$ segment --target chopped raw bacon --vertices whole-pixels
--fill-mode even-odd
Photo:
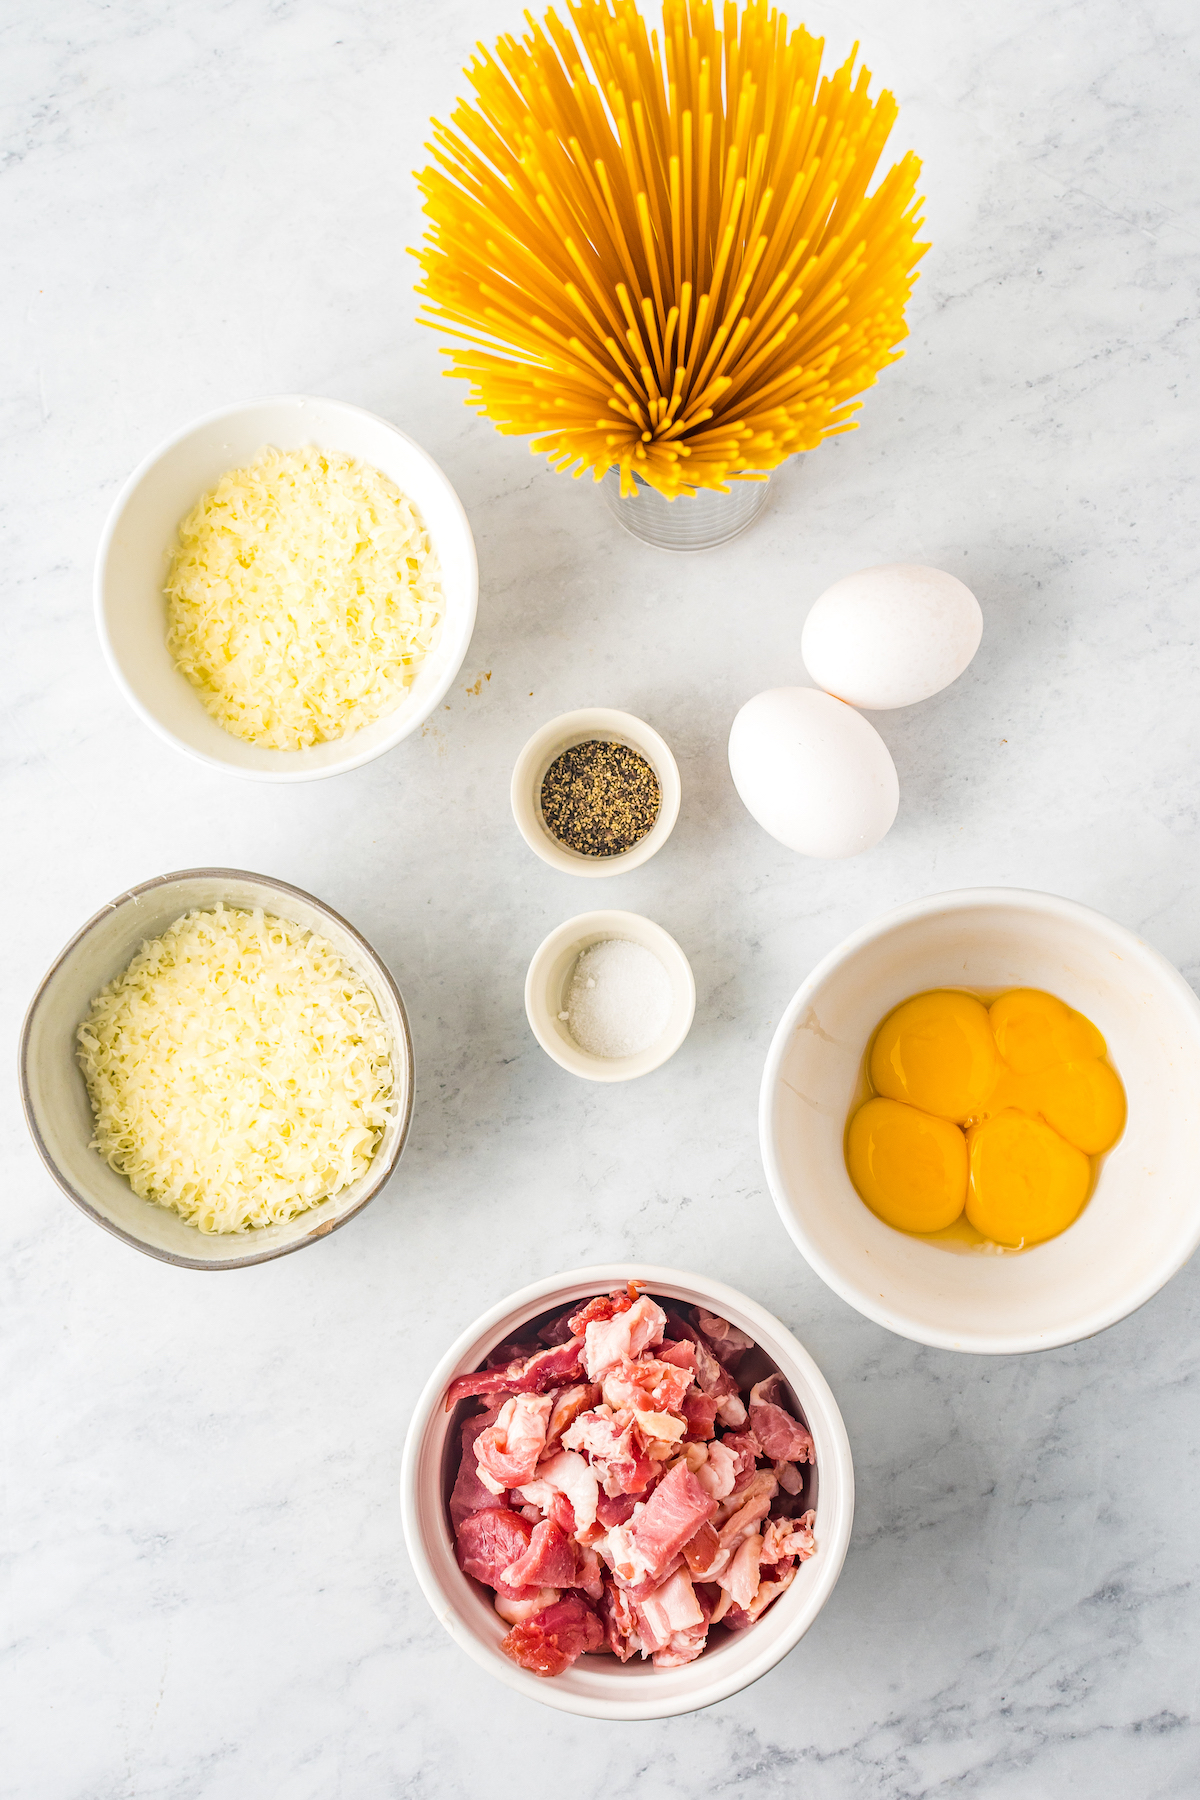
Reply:
[[[721,1365],[707,1341],[697,1329],[673,1312],[667,1320],[673,1335],[677,1340],[691,1343],[695,1357],[696,1383],[702,1392],[716,1395],[737,1394],[737,1385],[732,1376]]]
[[[643,1648],[652,1652],[655,1665],[661,1667],[678,1667],[692,1661],[702,1652],[707,1638],[709,1612],[694,1591],[689,1576],[681,1569],[636,1605],[638,1629]]]
[[[605,1581],[599,1610],[606,1629],[609,1647],[623,1663],[643,1648],[638,1633],[635,1603],[610,1579]]]
[[[747,1423],[747,1410],[739,1395],[735,1393],[721,1395],[718,1399],[717,1412],[716,1416],[722,1425],[737,1430]]]
[[[511,1599],[497,1593],[494,1603],[495,1611],[507,1624],[512,1625],[530,1618],[546,1609],[560,1598],[560,1591],[554,1588],[530,1589],[523,1590],[527,1598]]]
[[[519,1491],[523,1499],[542,1505],[544,1511],[548,1511],[555,1492],[565,1495],[572,1505],[576,1521],[576,1534],[586,1531],[595,1521],[598,1496],[598,1483],[595,1475],[581,1455],[567,1449],[546,1458],[539,1464],[533,1482],[524,1484]]]
[[[682,1402],[682,1411],[688,1427],[687,1434],[689,1439],[703,1441],[711,1440],[714,1436],[714,1423],[718,1402],[716,1397],[693,1391],[685,1395]]]
[[[599,1388],[592,1384],[577,1384],[560,1390],[556,1395],[547,1428],[546,1441],[549,1446],[560,1438],[580,1414],[596,1404],[600,1398]]]
[[[716,1509],[716,1504],[688,1469],[682,1464],[672,1469],[656,1488],[632,1527],[633,1546],[646,1575],[664,1574],[669,1563],[679,1554],[701,1525],[711,1518]]]
[[[697,1308],[698,1325],[718,1359],[728,1368],[735,1369],[745,1351],[753,1347],[753,1339],[721,1317],[709,1313],[703,1308]]]
[[[710,1625],[722,1622],[731,1605],[731,1596],[728,1591],[715,1586],[715,1591],[719,1597],[713,1607],[710,1617]],[[707,1584],[711,1588],[716,1584]]]
[[[758,1471],[746,1488],[733,1494],[723,1505],[722,1516],[717,1522],[723,1546],[733,1545],[755,1522],[768,1516],[771,1502],[778,1490],[772,1472]]]
[[[600,1648],[605,1640],[605,1630],[596,1612],[581,1598],[573,1595],[559,1601],[527,1620],[514,1625],[501,1642],[501,1649],[521,1666],[540,1676],[549,1677],[559,1675],[583,1654]]]
[[[541,1392],[580,1380],[582,1373],[581,1360],[582,1340],[572,1338],[567,1343],[538,1351],[524,1360],[512,1362],[502,1369],[489,1369],[481,1373],[460,1376],[452,1383],[447,1393],[446,1410],[450,1411],[461,1399],[484,1394]]]
[[[718,1548],[714,1561],[705,1572],[708,1579],[719,1582],[723,1587],[729,1587],[736,1566],[745,1571],[750,1565],[742,1554],[747,1541],[754,1545],[753,1559],[754,1581],[749,1594],[750,1599],[757,1587],[758,1554],[761,1547],[759,1526],[768,1517],[771,1495],[764,1491],[752,1492],[750,1496],[728,1519],[716,1521]]]
[[[762,1453],[772,1461],[815,1462],[815,1455],[812,1437],[808,1430],[777,1402],[783,1379],[776,1373],[752,1387],[749,1403],[751,1427],[760,1443]]]
[[[694,1471],[697,1479],[714,1500],[721,1501],[733,1493],[740,1461],[727,1447],[727,1443],[722,1440],[715,1440],[706,1446],[708,1452],[705,1462]]]
[[[531,1585],[563,1588],[575,1585],[578,1564],[575,1545],[552,1520],[545,1520],[534,1527],[529,1545],[503,1573],[505,1584],[514,1589]]]
[[[497,1507],[497,1496],[480,1481],[474,1451],[474,1444],[481,1432],[494,1422],[491,1415],[486,1414],[464,1420],[461,1429],[461,1459],[454,1487],[449,1500],[449,1510],[452,1524],[456,1531],[461,1521],[472,1513]]]
[[[670,1412],[658,1410],[638,1409],[634,1413],[635,1430],[651,1460],[661,1462],[672,1457],[676,1447],[685,1434],[686,1420]]]
[[[792,1496],[802,1493],[804,1478],[796,1463],[785,1461],[779,1461],[774,1464],[774,1474],[782,1489]]]
[[[812,1527],[815,1517],[814,1513],[810,1511],[797,1520],[770,1520],[764,1531],[764,1563],[778,1563],[791,1556],[804,1560],[814,1555],[815,1549]]]
[[[593,1297],[581,1308],[570,1315],[568,1323],[572,1332],[581,1336],[585,1331],[587,1325],[593,1321],[609,1320],[619,1313],[630,1309],[639,1296],[634,1283],[630,1283],[628,1289],[616,1290],[610,1294]]]
[[[545,1516],[551,1519],[567,1537],[575,1538],[577,1527],[573,1505],[565,1493],[555,1490]]]
[[[741,1433],[727,1433],[721,1441],[726,1449],[738,1459],[738,1466],[735,1476],[733,1491],[749,1482],[756,1470],[756,1459],[761,1453],[761,1447],[752,1431]]]
[[[673,1633],[668,1644],[654,1653],[653,1661],[656,1667],[665,1668],[680,1667],[696,1659],[705,1648],[708,1634],[708,1622],[706,1618],[701,1624]]]
[[[599,1557],[593,1548],[579,1546],[576,1576],[573,1586],[584,1591],[592,1601],[600,1601],[604,1588],[604,1570]]]
[[[513,1365],[513,1379],[509,1380],[510,1370],[493,1370],[458,1377],[448,1390],[445,1406],[446,1411],[451,1411],[458,1402],[466,1398],[514,1391],[516,1376],[515,1371],[525,1365]]]
[[[496,1347],[483,1370],[455,1378],[446,1405],[481,1394],[485,1411],[461,1423],[461,1457],[448,1507],[461,1568],[494,1590],[496,1610],[510,1628],[501,1647],[521,1666],[545,1677],[561,1674],[582,1654],[611,1653],[624,1662],[637,1653],[664,1669],[681,1667],[704,1653],[712,1623],[747,1630],[786,1589],[815,1550],[813,1511],[800,1515],[812,1438],[781,1401],[782,1377],[771,1374],[745,1392],[733,1373],[751,1345],[747,1335],[714,1313],[668,1310],[633,1284],[550,1318],[533,1340],[514,1338]]]
[[[463,1520],[456,1531],[456,1553],[460,1568],[468,1575],[491,1586],[507,1598],[520,1598],[520,1589],[514,1589],[504,1580],[504,1571],[528,1548],[533,1528],[524,1518],[506,1508],[493,1508],[470,1515]]]
[[[678,1412],[693,1380],[691,1371],[646,1355],[637,1359],[621,1358],[603,1373],[600,1383],[604,1401],[614,1412],[650,1409]]]
[[[541,1347],[537,1341],[507,1340],[494,1348],[488,1355],[486,1362],[486,1371],[493,1371],[506,1369],[515,1363],[523,1366],[532,1356],[538,1353]]]
[[[677,1446],[677,1454],[662,1472],[665,1474],[680,1459],[693,1474],[707,1463],[710,1443],[689,1440],[685,1437]]]
[[[641,1575],[639,1579],[633,1580],[628,1578],[628,1572],[634,1552],[626,1553],[624,1562],[614,1562],[612,1568],[614,1580],[631,1602],[638,1603],[653,1592],[680,1569],[687,1569],[682,1553],[673,1558],[663,1570]],[[613,1542],[614,1534],[610,1534],[601,1548],[605,1555],[616,1549]]]
[[[653,1652],[665,1648],[669,1643],[674,1632],[706,1624],[705,1615],[695,1596],[690,1578],[685,1571],[679,1570],[636,1605],[639,1635],[645,1647]]]
[[[639,1494],[645,1489],[653,1473],[653,1465],[634,1438],[632,1419],[618,1425],[609,1407],[603,1405],[581,1415],[564,1436],[564,1446],[570,1450],[579,1450],[586,1455],[608,1495]]]
[[[794,1565],[785,1569],[774,1579],[761,1581],[753,1602],[747,1610],[750,1622],[756,1622],[767,1608],[790,1586],[798,1571]]]
[[[480,1477],[485,1486],[489,1485],[487,1476],[500,1485],[493,1490],[498,1493],[518,1486],[532,1477],[545,1444],[547,1425],[553,1403],[553,1396],[521,1393],[504,1403],[494,1424],[487,1426],[475,1441],[474,1452]]]
[[[588,1379],[595,1381],[616,1363],[637,1358],[644,1350],[661,1343],[667,1315],[649,1296],[642,1296],[627,1309],[607,1320],[593,1320],[586,1326],[584,1357]]]
[[[721,1553],[719,1536],[710,1523],[706,1522],[684,1547],[683,1554],[689,1570],[694,1577],[705,1577],[720,1558]]]
[[[748,1610],[758,1591],[760,1580],[760,1561],[762,1541],[756,1529],[741,1540],[724,1569],[711,1577],[729,1592],[734,1605]]]
[[[598,1499],[597,1516],[597,1523],[606,1529],[626,1523],[638,1502],[635,1494],[625,1493],[611,1497],[602,1492]]]

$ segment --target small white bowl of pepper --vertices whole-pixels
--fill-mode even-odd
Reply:
[[[515,821],[528,846],[550,866],[570,874],[596,878],[626,872],[648,861],[667,840],[678,817],[682,789],[676,761],[663,738],[645,722],[616,709],[590,708],[563,714],[547,723],[528,741],[516,762],[511,785],[511,802]]]

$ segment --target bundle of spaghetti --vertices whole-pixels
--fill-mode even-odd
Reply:
[[[858,47],[832,76],[819,76],[824,44],[761,0],[725,4],[719,27],[710,0],[662,0],[662,31],[649,31],[634,0],[567,0],[570,28],[551,10],[520,39],[505,35],[490,54],[481,44],[466,73],[476,99],[458,103],[448,127],[433,121],[432,165],[417,176],[431,224],[421,248],[423,320],[458,340],[447,373],[469,380],[471,402],[506,434],[530,434],[556,467],[600,477],[615,466],[627,493],[639,477],[668,497],[755,477],[853,424],[859,396],[900,353],[905,309],[921,254],[917,158],[909,152],[867,193],[898,110],[890,92],[869,98],[870,71],[854,68]]]

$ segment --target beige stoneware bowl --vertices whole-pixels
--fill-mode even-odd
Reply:
[[[949,892],[907,904],[851,936],[811,972],[782,1017],[767,1058],[760,1098],[761,1147],[770,1187],[784,1224],[810,1265],[838,1294],[870,1319],[921,1344],[993,1355],[1042,1349],[1090,1337],[1140,1307],[1186,1262],[1200,1241],[1200,1002],[1180,973],[1132,932],[1080,904],[1055,896],[1002,888]],[[881,1017],[913,993],[944,986],[993,990],[1025,985],[1050,991],[1087,1016],[1101,1030],[1128,1097],[1128,1120],[1123,1136],[1102,1164],[1095,1191],[1080,1217],[1060,1236],[1019,1254],[958,1254],[887,1227],[859,1200],[846,1171],[842,1141],[866,1046]]]
[[[406,1439],[401,1480],[402,1519],[407,1548],[418,1582],[441,1625],[474,1661],[519,1694],[556,1709],[595,1719],[640,1720],[665,1717],[702,1708],[742,1690],[778,1663],[808,1630],[833,1591],[844,1562],[853,1522],[854,1478],[849,1441],[836,1400],[812,1357],[779,1320],[750,1298],[706,1276],[635,1263],[618,1263],[552,1276],[500,1301],[465,1331],[437,1364],[417,1403]],[[623,1665],[611,1656],[588,1655],[557,1678],[541,1678],[515,1665],[498,1647],[507,1628],[496,1614],[489,1590],[458,1569],[446,1505],[457,1471],[461,1407],[447,1414],[443,1401],[452,1378],[476,1369],[493,1349],[541,1315],[636,1279],[653,1295],[709,1309],[749,1333],[768,1363],[779,1370],[814,1439],[817,1555],[802,1565],[793,1583],[758,1624],[716,1646],[685,1667],[665,1671],[637,1658]]]
[[[98,548],[95,576],[95,609],[101,645],[113,677],[138,716],[167,743],[202,762],[238,776],[272,782],[306,781],[345,772],[373,760],[419,728],[445,697],[469,647],[476,616],[478,577],[473,537],[464,510],[447,477],[424,450],[393,424],[356,406],[321,397],[286,396],[234,404],[195,421],[156,449],[131,475],[115,501]],[[388,715],[344,738],[298,750],[278,750],[248,743],[226,731],[205,709],[194,686],[175,667],[167,649],[164,587],[179,522],[226,471],[250,463],[265,446],[289,452],[311,444],[351,455],[388,475],[416,503],[441,560],[445,612],[439,635],[406,694]]]
[[[160,1260],[193,1270],[236,1269],[282,1256],[325,1237],[363,1209],[393,1174],[405,1144],[412,1112],[414,1067],[411,1039],[403,1000],[388,970],[371,946],[338,914],[302,889],[239,870],[205,869],[171,873],[127,890],[91,919],[61,952],[36,993],[25,1018],[20,1045],[20,1081],[26,1120],[38,1152],[57,1184],[90,1218],[124,1242]],[[173,1212],[143,1200],[90,1146],[94,1118],[77,1058],[75,1032],[100,988],[123,970],[144,941],[156,937],[185,912],[218,904],[249,909],[257,907],[321,934],[331,942],[372,992],[391,1039],[396,1085],[395,1110],[368,1170],[355,1184],[289,1223],[226,1236],[202,1233]]]

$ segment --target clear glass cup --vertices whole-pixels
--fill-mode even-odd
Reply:
[[[751,524],[765,505],[769,489],[768,479],[732,481],[727,492],[701,488],[694,496],[667,499],[635,474],[636,493],[621,497],[619,472],[611,469],[600,484],[607,508],[627,532],[649,545],[676,552],[691,552],[713,548],[737,536]]]

